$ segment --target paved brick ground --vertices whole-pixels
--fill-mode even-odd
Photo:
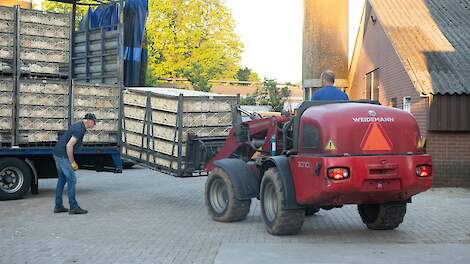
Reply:
[[[40,181],[40,194],[15,201],[0,202],[0,263],[187,263],[213,263],[221,246],[234,243],[299,244],[317,245],[327,243],[338,246],[351,243],[396,244],[453,244],[470,245],[470,189],[436,189],[417,196],[409,207],[404,223],[395,231],[371,231],[366,229],[353,206],[327,211],[321,211],[318,215],[307,218],[300,235],[287,237],[275,237],[266,233],[260,216],[259,202],[254,200],[247,220],[239,223],[216,223],[209,218],[203,203],[203,191],[205,178],[177,179],[145,169],[133,169],[121,174],[99,173],[79,171],[78,200],[81,206],[91,212],[87,215],[52,214],[55,179]]]

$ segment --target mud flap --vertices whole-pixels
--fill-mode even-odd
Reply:
[[[270,158],[267,162],[272,164],[278,169],[284,189],[284,193],[285,209],[295,209],[306,208],[298,204],[296,200],[295,188],[292,177],[291,172],[287,158],[284,156],[275,156]]]
[[[246,200],[260,196],[259,195],[259,181],[257,176],[250,166],[256,166],[238,159],[224,159],[214,162],[215,166],[220,168],[224,170],[230,178],[234,189],[236,198],[239,200]]]

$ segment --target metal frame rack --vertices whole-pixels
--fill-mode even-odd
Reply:
[[[113,55],[116,62],[113,84],[119,89],[118,95],[117,116],[116,143],[100,143],[86,144],[79,150],[78,155],[110,155],[118,172],[122,169],[122,162],[120,156],[120,145],[122,132],[120,124],[122,117],[122,99],[121,92],[123,89],[123,56],[121,47],[123,42],[122,11],[123,0],[118,1],[119,15],[119,23],[114,26],[115,46],[108,47],[106,43],[110,39],[102,39],[109,35],[107,30],[111,27],[105,27],[94,31],[100,32],[97,40],[99,43],[99,49],[95,50],[90,47],[89,43],[85,41],[85,55],[77,57],[74,39],[81,34],[88,36],[93,36],[93,32],[88,30],[82,31],[76,31],[75,28],[77,13],[77,5],[84,5],[78,0],[54,0],[54,1],[72,4],[72,11],[69,18],[70,24],[70,28],[68,50],[68,70],[63,74],[31,74],[21,69],[21,30],[20,15],[21,9],[17,6],[14,12],[13,48],[14,52],[12,63],[12,70],[3,74],[9,74],[13,81],[13,111],[12,115],[13,121],[11,128],[11,142],[7,144],[4,141],[4,136],[0,137],[0,156],[20,156],[27,157],[48,156],[52,154],[52,149],[54,142],[23,143],[19,132],[21,93],[20,86],[24,74],[29,80],[41,82],[55,82],[60,81],[68,83],[68,109],[66,126],[70,126],[74,119],[74,89],[76,81],[74,77],[76,77],[73,66],[75,61],[83,58],[88,62],[96,57],[101,58],[101,70],[104,71],[106,60]],[[90,68],[90,64],[86,64],[85,69],[87,73],[91,73]],[[101,82],[106,81],[107,76],[99,76]],[[90,80],[90,78],[85,78],[84,81]],[[79,82],[84,80],[78,78]],[[113,48],[115,51],[108,51]]]

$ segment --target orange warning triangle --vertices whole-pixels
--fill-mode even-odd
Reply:
[[[363,139],[362,140],[361,147],[363,151],[391,151],[392,147],[390,141],[384,132],[381,126],[377,123],[371,123],[368,128],[366,133]]]

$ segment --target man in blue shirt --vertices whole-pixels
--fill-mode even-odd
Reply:
[[[318,100],[331,101],[344,100],[348,101],[349,99],[347,94],[342,91],[338,88],[334,86],[335,79],[335,75],[333,71],[329,70],[322,72],[320,78],[321,78],[321,82],[322,88],[318,90],[312,95],[311,100],[312,101]]]
[[[74,153],[81,145],[87,129],[93,128],[96,124],[96,116],[91,113],[87,113],[85,116],[83,121],[73,124],[66,133],[62,135],[53,150],[53,158],[54,158],[58,174],[54,212],[55,213],[69,212],[69,214],[85,214],[89,211],[80,208],[75,198],[75,193],[76,177],[74,171],[79,169],[74,157]],[[70,208],[69,210],[63,206],[62,195],[64,187],[67,182],[68,188],[68,197]]]

